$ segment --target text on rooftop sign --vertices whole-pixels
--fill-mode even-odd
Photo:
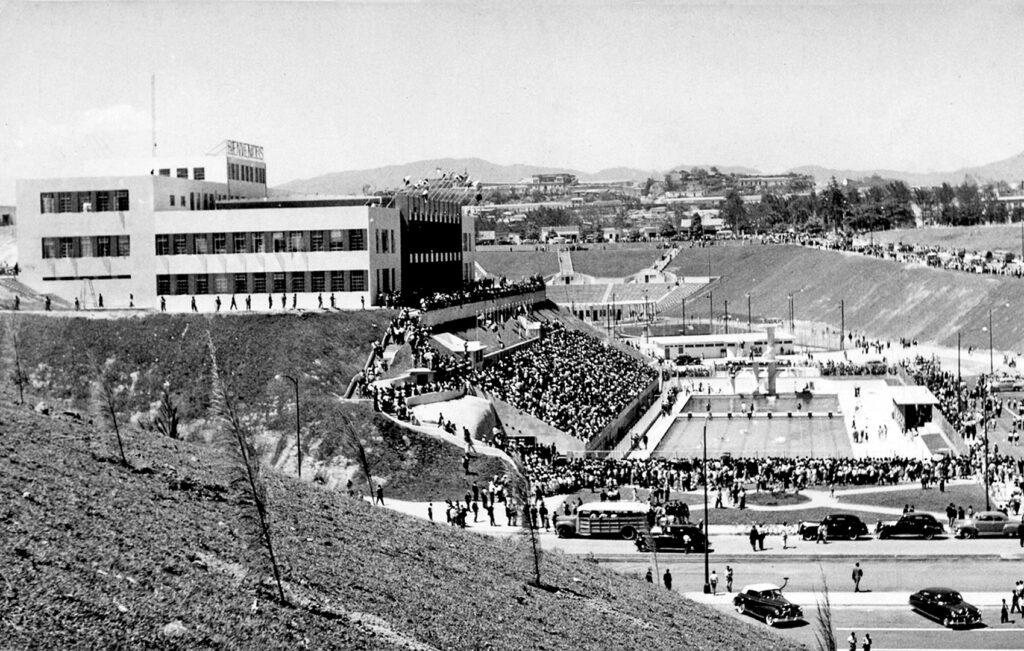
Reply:
[[[263,160],[264,156],[262,146],[255,145],[232,140],[226,140],[225,143],[227,154],[239,157],[257,160]]]

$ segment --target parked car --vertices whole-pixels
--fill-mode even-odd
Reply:
[[[974,538],[987,535],[1013,537],[1018,536],[1018,529],[1021,524],[1020,520],[1012,520],[1004,513],[997,511],[983,511],[976,513],[973,517],[962,520],[956,520],[953,525],[953,531],[958,538]]]
[[[940,623],[947,628],[970,626],[981,622],[981,614],[978,608],[964,601],[960,593],[950,588],[937,587],[923,589],[911,595],[909,599],[909,603],[913,610]]]
[[[652,530],[649,540],[653,541],[655,550],[659,552],[666,551],[681,551],[685,553],[698,552],[703,552],[708,542],[699,526],[690,524],[682,525],[669,525],[665,531]],[[647,552],[652,549],[647,536],[642,535],[637,537],[635,543],[638,551]]]
[[[919,536],[929,540],[940,534],[944,533],[944,527],[933,515],[925,513],[908,513],[894,522],[881,522],[877,533],[879,540],[896,536]]]
[[[779,623],[803,621],[803,613],[800,607],[788,601],[783,595],[780,586],[768,583],[746,585],[733,600],[734,606],[738,613],[751,615],[763,619],[768,626],[774,626]]]
[[[816,538],[821,527],[825,528],[826,535],[830,539],[842,538],[851,540],[855,540],[861,536],[865,536],[869,534],[868,528],[857,516],[850,514],[836,513],[825,516],[820,522],[806,521],[800,523],[798,531],[804,540],[811,540]]]
[[[1024,390],[1024,378],[1017,376],[1003,375],[1005,376],[996,377],[991,380],[991,387],[993,391],[1020,391]]]
[[[685,366],[694,365],[699,365],[702,363],[701,358],[687,354],[682,354],[677,357],[675,361],[677,365]]]

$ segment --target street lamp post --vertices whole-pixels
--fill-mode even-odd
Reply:
[[[703,430],[703,462],[702,466],[703,480],[704,520],[704,583],[703,590],[704,594],[711,594],[709,570],[708,541],[709,522],[708,493],[707,454],[707,425],[710,414],[705,419]]]
[[[752,331],[751,303],[751,296],[749,292],[746,295],[747,300],[748,324],[748,332]]]
[[[296,427],[298,476],[301,480],[302,472],[302,456],[301,439],[300,416],[299,389],[299,384],[297,379],[289,375],[283,374],[278,374],[276,379],[287,379],[293,384],[295,396],[296,408]]]
[[[724,310],[725,330],[725,334],[728,334],[729,328],[729,318],[728,305],[728,301],[729,300],[725,299],[724,304]]]
[[[794,313],[794,298],[793,294],[788,294],[789,309],[789,313],[790,327],[791,333],[795,336]]]

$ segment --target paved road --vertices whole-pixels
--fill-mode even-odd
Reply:
[[[993,560],[1002,558],[1024,561],[1024,551],[1016,539],[990,538],[963,540],[947,536],[928,541],[917,539],[895,539],[879,540],[872,538],[863,538],[856,541],[834,541],[823,545],[801,540],[796,536],[789,536],[788,549],[783,549],[780,535],[768,535],[765,540],[765,551],[752,552],[746,535],[718,533],[711,532],[712,558],[751,558],[763,562],[770,560],[806,560],[821,557],[874,558],[941,558],[984,557]],[[545,549],[555,549],[574,554],[593,554],[599,561],[608,560],[620,561],[639,555],[633,542],[623,540],[578,538],[560,539],[549,533],[540,535]]]
[[[780,628],[779,633],[816,649],[814,616],[823,578],[828,585],[833,606],[833,622],[837,638],[844,641],[852,630],[862,639],[865,632],[871,633],[876,651],[880,649],[1024,649],[1024,620],[1018,613],[1011,624],[999,624],[999,600],[1009,595],[1009,590],[1015,580],[1024,578],[1024,566],[1018,562],[951,558],[927,561],[907,559],[863,562],[865,574],[862,586],[870,592],[854,594],[850,577],[852,562],[845,558],[822,558],[815,562],[800,562],[751,556],[731,564],[735,574],[734,592],[745,584],[757,582],[783,583],[783,576],[790,579],[784,591],[790,599],[803,607],[808,619],[808,625]],[[950,631],[910,610],[906,600],[912,591],[935,584],[948,585],[962,591],[966,599],[981,608],[986,626],[966,631]],[[736,614],[731,605],[732,594],[703,595],[703,564],[700,558],[679,560],[664,554],[659,557],[659,572],[669,568],[674,578],[674,588],[687,596],[762,626],[761,621]],[[649,566],[647,562],[605,562],[606,567],[640,578]],[[724,592],[725,562],[712,562],[711,567],[719,574],[719,589]]]

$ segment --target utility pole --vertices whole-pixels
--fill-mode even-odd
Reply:
[[[747,297],[748,317],[748,332],[752,331],[751,305],[751,295],[747,292],[746,299]]]
[[[709,518],[710,512],[708,508],[708,485],[707,462],[707,424],[710,414],[708,414],[705,419],[703,430],[703,487],[704,509],[704,571],[705,579],[703,589],[704,594],[710,594],[711,592],[709,573],[709,567],[708,544]]]
[[[845,307],[844,300],[841,300],[841,319],[840,342],[840,350],[845,350]]]
[[[713,320],[713,291],[709,291],[709,334],[713,333],[712,332]]]
[[[987,395],[985,407],[984,438],[984,463],[983,465],[986,511],[990,510],[989,483],[989,429],[990,411],[992,406],[992,380],[994,372],[993,349],[994,351],[992,324],[992,310],[989,306],[989,322],[990,364],[990,373],[987,379]]]

